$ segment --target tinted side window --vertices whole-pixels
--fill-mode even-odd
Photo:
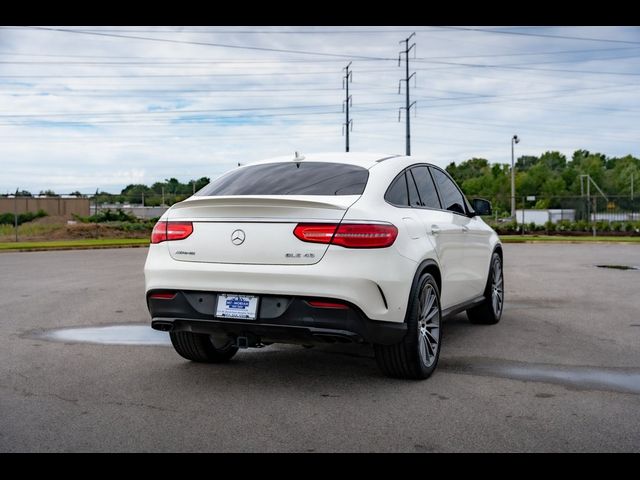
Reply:
[[[464,206],[465,204],[464,198],[456,186],[448,176],[438,169],[430,168],[433,178],[437,186],[444,209],[463,214],[467,213]]]
[[[318,162],[294,162],[289,162],[253,165],[233,171],[213,181],[195,195],[202,196],[247,195],[359,195],[363,193],[368,179],[368,170],[359,166],[346,164]]]
[[[394,205],[401,206],[408,206],[408,198],[406,178],[404,172],[396,177],[396,179],[392,182],[385,195],[385,200],[390,203]]]
[[[411,172],[412,171],[407,171],[407,177],[409,193],[409,204],[413,207],[420,207],[422,204],[421,200],[416,183]]]
[[[414,178],[419,192],[423,207],[434,208],[438,209],[442,208],[432,179],[426,166],[419,166],[411,169]]]

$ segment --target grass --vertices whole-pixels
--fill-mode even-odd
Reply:
[[[530,235],[501,235],[500,238],[504,243],[528,243],[532,242],[549,243],[557,242],[564,243],[611,243],[636,243],[640,244],[640,236],[629,237],[625,236],[562,236]]]
[[[38,224],[29,222],[18,226],[18,232],[19,236],[28,236],[47,235],[58,230],[64,229],[65,225],[59,224]],[[0,227],[0,239],[9,240],[15,235],[14,225],[1,224]]]
[[[0,251],[57,250],[72,249],[122,247],[145,246],[149,244],[149,238],[132,238],[128,239],[88,239],[45,241],[13,242],[0,242]],[[504,235],[500,237],[503,243],[528,243],[532,242],[549,243],[557,242],[562,243],[588,243],[601,242],[606,243],[610,242],[617,243],[635,243],[640,244],[640,236],[630,237],[624,237],[600,236],[596,237],[588,236],[555,236],[517,235]]]
[[[17,250],[21,251],[36,250],[74,249],[85,248],[121,247],[128,246],[145,246],[149,244],[149,238],[136,238],[132,239],[87,239],[71,240],[49,241],[19,242],[4,242],[0,243],[0,251]]]

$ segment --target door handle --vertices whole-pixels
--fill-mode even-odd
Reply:
[[[469,227],[465,225],[462,226],[462,231],[463,233],[467,233],[469,231]]]
[[[431,231],[432,235],[438,235],[441,231],[438,225],[432,225],[431,227]]]

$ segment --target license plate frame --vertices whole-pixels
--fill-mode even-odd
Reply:
[[[237,320],[256,320],[258,311],[260,297],[256,295],[252,295],[233,293],[222,293],[217,295],[215,313],[215,317],[219,318]]]

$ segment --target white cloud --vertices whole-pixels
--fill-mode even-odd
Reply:
[[[215,176],[237,164],[290,152],[341,151],[344,147],[341,78],[346,59],[332,57],[159,42],[15,28],[0,28],[0,151],[0,192],[12,191],[17,187],[35,191],[51,188],[57,191],[118,191],[129,183],[150,183],[174,176],[183,181],[204,176]],[[535,155],[555,148],[569,156],[579,147],[611,155],[639,154],[640,93],[637,80],[640,73],[640,32],[637,28],[567,27],[511,30],[524,33],[615,39],[634,43],[601,42],[416,27],[417,59],[410,64],[418,73],[411,97],[418,102],[417,118],[412,118],[412,154],[424,156],[440,166],[481,155],[493,162],[509,162],[511,134],[517,133],[522,139],[517,153]],[[396,94],[403,69],[397,67],[398,41],[415,29],[408,27],[174,27],[72,27],[79,30],[277,49],[389,58],[383,62],[354,58],[352,150],[404,152],[404,123],[396,121],[405,96]],[[360,33],[334,33],[338,30],[355,30]]]

